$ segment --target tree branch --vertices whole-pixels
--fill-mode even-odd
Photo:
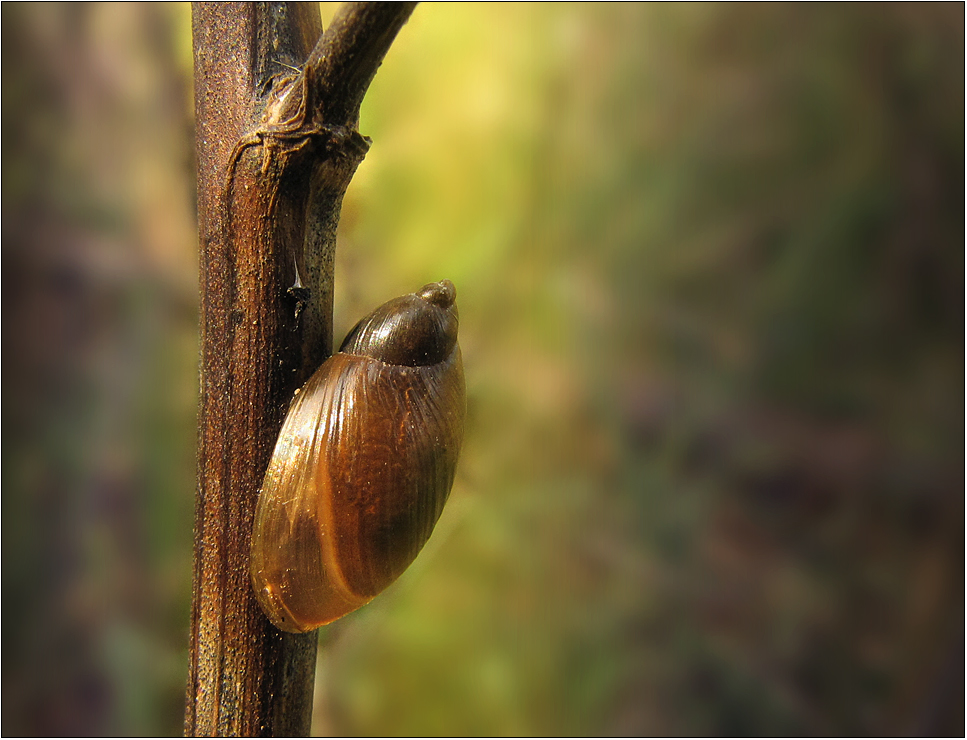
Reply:
[[[358,121],[359,108],[367,90],[393,40],[416,6],[415,2],[390,3],[372,2],[345,3],[326,32],[316,45],[307,62],[307,69],[314,73],[323,110],[323,121],[354,124]]]
[[[360,101],[394,36],[412,9],[375,3],[350,6],[311,51],[322,30],[317,6],[309,2],[193,3],[201,304],[201,392],[190,661],[185,724],[186,735],[307,735],[310,728],[316,635],[280,634],[262,614],[249,581],[250,538],[258,493],[289,399],[331,351],[333,270],[336,231],[343,195],[369,144],[355,129]],[[293,61],[308,59],[302,73],[292,74]]]

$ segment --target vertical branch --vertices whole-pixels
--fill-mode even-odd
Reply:
[[[287,404],[293,393],[331,352],[332,291],[335,236],[343,195],[369,144],[356,130],[361,100],[392,40],[412,10],[414,4],[358,3],[346,5],[324,36],[315,3],[194,3],[193,9],[201,299],[201,400],[199,416],[194,572],[185,735],[308,735],[317,636],[282,634],[262,614],[249,581],[250,538],[257,495]]]
[[[202,387],[199,421],[199,476],[196,502],[195,561],[185,735],[307,735],[310,727],[316,635],[280,635],[262,616],[247,579],[248,545],[254,502],[283,408],[298,379],[284,377],[283,368],[293,366],[293,328],[278,297],[285,294],[285,278],[293,269],[267,229],[249,229],[264,211],[257,202],[227,202],[225,184],[232,147],[259,121],[262,89],[271,75],[273,37],[290,57],[303,58],[322,29],[318,14],[288,13],[284,3],[197,3],[193,9],[200,254]],[[226,209],[237,209],[235,228],[227,229]]]

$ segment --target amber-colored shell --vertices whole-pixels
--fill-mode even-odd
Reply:
[[[384,304],[356,325],[338,353],[325,362],[294,397],[268,468],[256,510],[251,551],[251,578],[260,602],[270,620],[281,630],[301,633],[333,621],[367,603],[391,583],[408,567],[427,541],[449,495],[462,438],[466,403],[462,361],[457,339],[457,316],[454,285],[446,280]]]

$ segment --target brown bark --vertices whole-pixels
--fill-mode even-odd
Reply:
[[[315,3],[194,3],[193,14],[202,328],[201,393],[190,662],[185,725],[185,735],[307,735],[310,724],[316,636],[282,634],[267,621],[254,597],[248,572],[251,527],[258,492],[286,407],[294,391],[331,352],[333,262],[336,229],[343,195],[369,144],[356,130],[359,104],[391,41],[413,8],[413,4],[367,3],[347,4],[324,36]]]

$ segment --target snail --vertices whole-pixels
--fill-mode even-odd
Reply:
[[[293,398],[264,478],[255,514],[250,563],[251,581],[263,610],[274,625],[287,632],[306,632],[335,620],[369,602],[397,578],[417,556],[431,534],[449,494],[461,445],[466,404],[462,358],[457,340],[458,320],[454,285],[447,279],[385,303],[359,322],[348,334],[338,353],[325,361]]]

